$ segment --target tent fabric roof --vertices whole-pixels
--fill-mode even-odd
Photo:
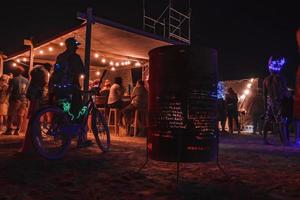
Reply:
[[[97,17],[93,17],[95,22],[92,26],[91,49],[91,66],[96,66],[101,65],[100,59],[93,56],[96,52],[100,57],[105,57],[114,60],[147,61],[148,59],[148,52],[154,48],[167,45],[182,44],[181,42],[163,38],[156,35],[135,29]],[[65,50],[65,47],[60,45],[60,43],[64,43],[64,40],[69,37],[75,37],[81,44],[77,52],[84,59],[85,45],[85,37],[86,23],[83,24],[66,33],[62,34],[39,45],[35,46],[34,53],[35,62],[54,62],[57,55]],[[25,57],[29,57],[29,49],[20,53],[7,57],[5,61],[13,60],[13,59]],[[48,47],[53,47],[51,52]]]

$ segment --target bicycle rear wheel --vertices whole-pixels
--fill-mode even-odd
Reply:
[[[99,147],[103,152],[107,152],[109,150],[110,146],[110,134],[108,126],[106,121],[101,112],[96,109],[95,108],[92,112],[92,130],[96,141]]]
[[[32,135],[32,139],[33,145],[38,153],[42,156],[48,159],[59,159],[64,155],[68,148],[70,144],[71,140],[70,136],[62,131],[63,127],[70,125],[68,117],[61,109],[57,107],[52,106],[43,108],[36,113],[30,120],[30,126],[29,124],[30,131]]]

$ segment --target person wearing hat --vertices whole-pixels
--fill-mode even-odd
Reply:
[[[80,43],[73,37],[69,37],[65,41],[66,50],[57,56],[55,65],[54,66],[54,72],[51,77],[49,83],[49,98],[50,102],[59,102],[59,100],[65,100],[70,101],[71,105],[70,112],[76,116],[81,109],[83,104],[80,88],[80,75],[85,73],[84,66],[80,56],[76,52]],[[85,138],[80,138],[78,144],[79,147],[84,146],[90,146],[92,141],[87,140],[85,135]],[[76,122],[80,122],[81,118],[78,118]]]

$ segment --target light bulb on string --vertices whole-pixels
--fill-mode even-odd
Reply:
[[[251,88],[252,84],[250,83],[248,83],[247,86],[247,88]]]
[[[102,58],[101,61],[102,63],[106,63],[106,59],[104,58]]]
[[[99,54],[95,53],[94,56],[96,58],[100,57],[99,56]]]
[[[241,98],[239,99],[244,100],[246,96],[244,94],[239,97]]]
[[[59,43],[60,46],[64,46],[64,43],[62,42]]]
[[[245,95],[248,95],[250,92],[249,88],[248,90],[247,88],[244,92]]]
[[[141,66],[142,65],[138,62],[136,62],[135,65],[137,67]]]
[[[115,67],[111,67],[111,71],[115,71]]]
[[[54,48],[50,47],[47,49],[51,52],[54,50],[52,49]]]
[[[101,71],[97,71],[96,74],[98,76],[100,76],[101,73],[99,72]]]

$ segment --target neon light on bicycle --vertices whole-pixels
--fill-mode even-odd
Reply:
[[[83,116],[87,113],[88,109],[88,107],[87,106],[83,106],[79,112],[78,113],[75,119],[75,115],[74,114],[70,112],[71,107],[71,103],[67,101],[61,101],[62,106],[63,110],[63,112],[67,113],[71,118],[71,120],[78,119],[82,116]]]
[[[74,119],[74,115],[70,112],[71,104],[70,102],[64,101],[62,103],[63,108],[63,112],[67,113],[71,118],[72,121]]]
[[[83,106],[81,110],[79,112],[76,118],[77,119],[81,118],[80,117],[85,115],[88,109],[88,107],[87,106]]]

